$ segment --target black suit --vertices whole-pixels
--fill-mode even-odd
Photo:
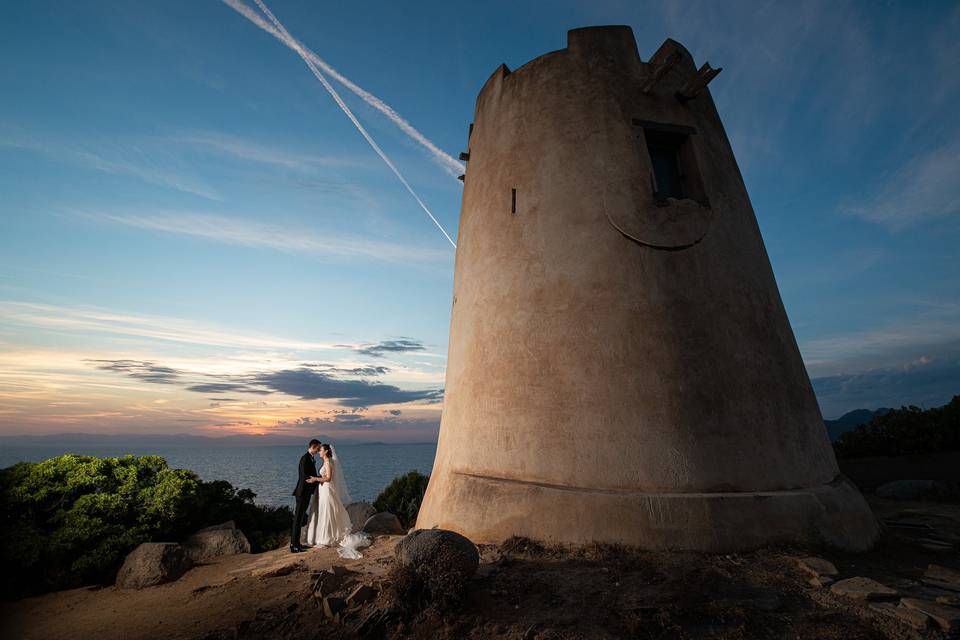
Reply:
[[[313,456],[308,451],[300,458],[298,470],[298,481],[292,495],[296,496],[296,503],[291,534],[291,545],[300,546],[300,531],[310,498],[317,489],[317,484],[306,482],[307,478],[317,476],[318,474]]]

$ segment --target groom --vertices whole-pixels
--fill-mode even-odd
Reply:
[[[307,506],[312,495],[317,489],[316,483],[320,481],[313,456],[320,450],[321,442],[313,438],[308,444],[308,450],[300,459],[298,469],[298,481],[293,494],[296,498],[296,503],[291,534],[290,551],[296,553],[306,551],[300,544],[301,528]]]

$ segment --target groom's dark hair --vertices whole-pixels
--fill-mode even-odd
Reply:
[[[312,448],[321,446],[321,442],[319,440],[315,439],[311,439],[308,444],[308,448]]]

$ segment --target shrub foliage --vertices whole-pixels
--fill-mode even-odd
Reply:
[[[430,477],[413,470],[406,474],[395,478],[376,499],[373,506],[379,512],[387,511],[395,514],[405,528],[411,527],[415,522]]]
[[[192,471],[170,468],[161,456],[105,458],[64,454],[38,463],[22,463],[0,470],[0,554],[5,572],[0,587],[5,598],[87,583],[111,581],[127,553],[142,542],[180,540],[202,527],[233,519],[248,537],[254,552],[274,547],[286,541],[282,533],[288,529],[291,516],[288,508],[263,507],[253,503],[255,494],[247,489],[237,490],[226,481],[203,482]]]
[[[833,445],[839,458],[852,458],[872,456],[888,456],[955,451],[960,450],[960,396],[954,396],[950,403],[941,407],[924,410],[915,406],[904,407],[874,418],[869,422],[841,435]]]

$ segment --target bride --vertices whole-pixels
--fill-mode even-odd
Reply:
[[[319,453],[323,461],[323,465],[320,475],[320,486],[312,496],[306,534],[307,544],[319,547],[338,547],[339,556],[347,558],[362,558],[357,549],[370,544],[370,538],[365,534],[351,534],[352,524],[344,503],[350,503],[350,497],[339,459],[333,446],[329,444],[321,444]]]

